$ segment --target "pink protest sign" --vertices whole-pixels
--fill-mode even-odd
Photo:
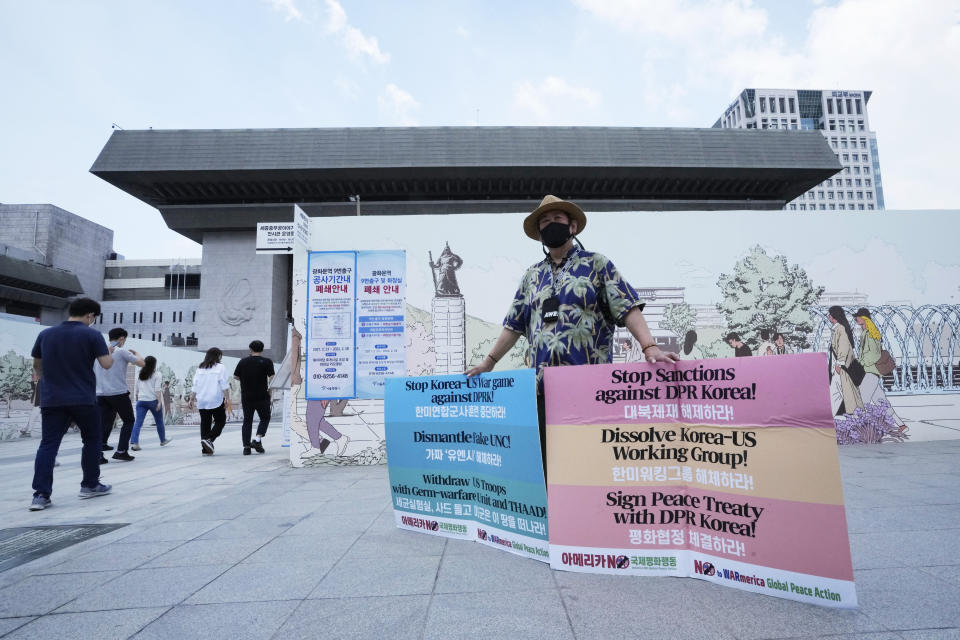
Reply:
[[[693,577],[756,592],[834,607],[857,606],[834,428],[827,392],[827,361],[823,353],[786,356],[692,361],[656,366],[639,363],[548,368],[545,375],[550,556],[552,568],[574,571]]]

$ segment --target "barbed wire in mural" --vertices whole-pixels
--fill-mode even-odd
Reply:
[[[960,390],[960,305],[924,305],[919,307],[880,305],[866,307],[870,312],[874,323],[882,336],[882,345],[896,361],[896,368],[883,378],[885,390],[896,393],[950,391]],[[812,344],[816,350],[825,351],[829,348],[831,330],[826,307],[813,307],[810,312],[817,318],[813,334]],[[852,318],[858,307],[844,307],[844,311]],[[855,337],[858,342],[860,329],[854,324]]]

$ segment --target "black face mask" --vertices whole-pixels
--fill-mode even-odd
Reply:
[[[541,239],[544,245],[551,249],[561,247],[568,241],[571,236],[569,224],[558,222],[552,222],[540,230]]]

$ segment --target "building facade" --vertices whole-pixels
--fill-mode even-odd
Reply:
[[[843,167],[842,172],[821,182],[784,206],[788,210],[880,210],[885,209],[876,134],[870,127],[867,105],[872,91],[771,89],[744,89],[712,127],[728,129],[762,129],[766,130],[805,129],[820,130]]]
[[[167,346],[197,347],[199,340],[199,314],[201,283],[201,260],[195,259],[128,260],[119,259],[105,261],[104,270],[102,312],[96,323],[106,331],[115,326],[123,327],[134,338],[161,342]]]

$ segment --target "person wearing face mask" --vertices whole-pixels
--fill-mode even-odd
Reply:
[[[545,430],[543,374],[546,366],[612,363],[612,345],[616,326],[625,326],[639,344],[645,358],[649,363],[678,361],[678,354],[660,351],[642,315],[643,304],[634,288],[623,278],[610,259],[599,253],[586,251],[576,237],[586,227],[586,217],[580,206],[548,194],[536,209],[524,219],[523,228],[527,236],[543,245],[544,259],[528,268],[521,281],[503,323],[503,329],[485,358],[465,373],[469,376],[491,371],[523,334],[528,340],[537,374],[537,392],[541,445],[545,460]]]

